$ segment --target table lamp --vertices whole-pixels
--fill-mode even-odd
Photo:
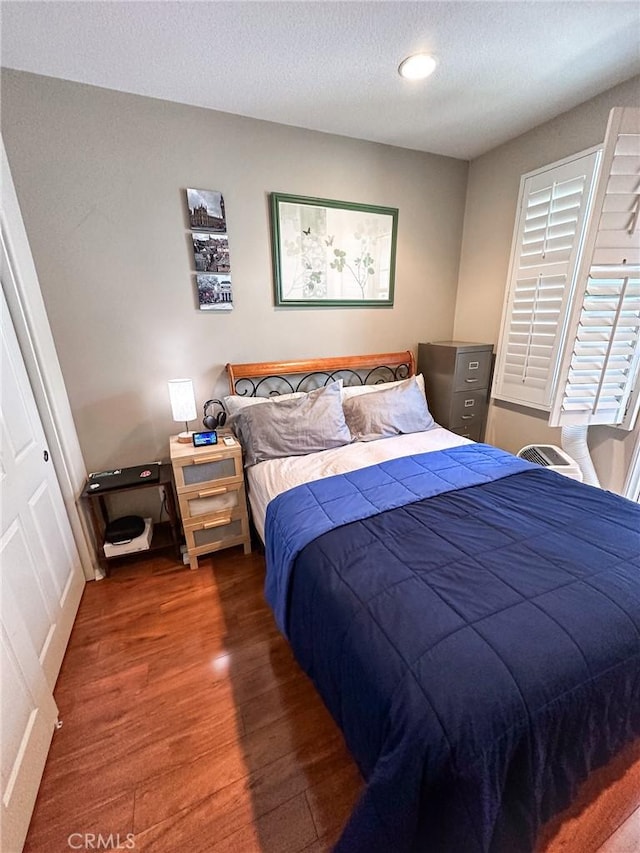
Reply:
[[[168,380],[169,393],[172,411],[173,420],[185,423],[185,431],[180,433],[177,437],[178,442],[191,443],[193,434],[188,427],[188,421],[195,419],[197,416],[195,399],[192,380],[183,378]]]

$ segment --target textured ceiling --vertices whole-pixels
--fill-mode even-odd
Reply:
[[[640,72],[640,3],[623,0],[536,2],[402,2],[276,2],[105,2],[90,0],[83,2],[16,2],[5,0],[0,4],[2,66],[311,129],[467,159],[474,157]],[[433,77],[419,83],[403,81],[395,71],[402,58],[417,51],[430,51],[439,59]]]

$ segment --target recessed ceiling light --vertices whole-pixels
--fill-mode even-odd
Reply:
[[[398,72],[403,78],[411,80],[417,80],[426,78],[433,72],[436,66],[436,60],[431,56],[427,54],[415,54],[403,60],[398,69]]]

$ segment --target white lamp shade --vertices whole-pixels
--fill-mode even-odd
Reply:
[[[168,381],[169,393],[172,411],[172,416],[175,421],[187,422],[193,420],[197,417],[196,406],[192,379],[175,379]]]

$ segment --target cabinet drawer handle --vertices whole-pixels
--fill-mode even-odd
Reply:
[[[476,416],[473,414],[469,414],[471,415],[463,415],[462,414],[461,419],[466,420],[472,419]]]
[[[466,377],[465,382],[470,383],[474,383],[480,380],[477,378],[467,378]]]
[[[198,498],[204,498],[217,495],[223,494],[228,491],[226,487],[222,486],[223,487],[214,488],[198,492]]]
[[[220,461],[220,458],[217,456],[210,456],[208,457],[197,457],[193,459],[193,464],[199,465],[213,462]]]
[[[203,525],[203,529],[207,530],[213,528],[227,525],[231,523],[231,518],[232,517],[228,516],[214,521],[208,522]]]

